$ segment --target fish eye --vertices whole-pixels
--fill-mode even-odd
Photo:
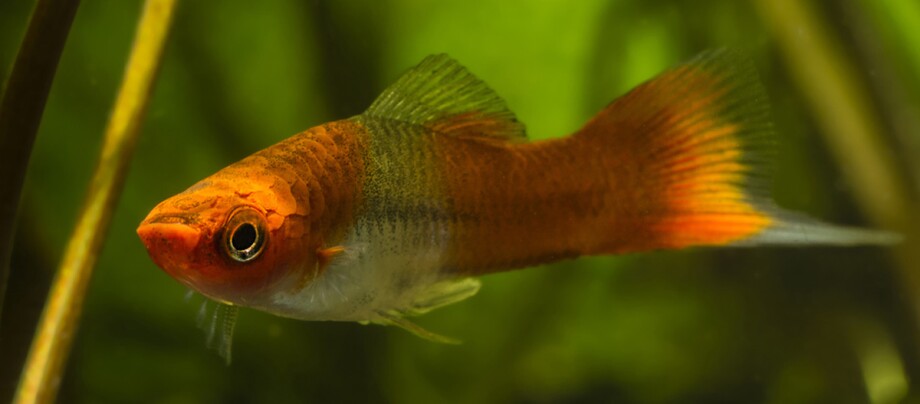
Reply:
[[[223,240],[223,249],[228,256],[235,261],[242,262],[248,262],[258,257],[264,248],[266,236],[262,218],[257,212],[250,208],[244,208],[232,214],[226,225]]]

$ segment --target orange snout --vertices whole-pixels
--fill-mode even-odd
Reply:
[[[190,270],[189,266],[194,260],[201,236],[201,231],[191,226],[180,223],[144,222],[138,227],[137,232],[153,261],[166,272],[175,278],[188,284],[192,281],[193,274]]]

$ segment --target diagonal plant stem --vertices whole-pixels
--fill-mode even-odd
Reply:
[[[908,281],[908,287],[916,298],[920,300],[920,225],[920,216],[912,208],[916,192],[895,163],[896,152],[886,140],[883,127],[867,100],[872,98],[836,42],[826,31],[824,24],[807,3],[794,0],[761,0],[756,2],[763,18],[773,31],[778,45],[785,56],[791,73],[806,97],[825,136],[825,142],[838,162],[838,166],[853,188],[856,200],[872,222],[885,228],[895,230],[905,235],[905,241],[896,247],[902,277]]]
[[[872,98],[837,41],[827,31],[826,25],[807,2],[792,0],[760,0],[755,2],[766,25],[772,30],[780,49],[784,54],[790,71],[805,95],[825,138],[825,142],[836,159],[839,167],[853,188],[855,198],[870,220],[881,226],[904,234],[904,241],[893,248],[898,264],[898,280],[906,301],[907,319],[896,324],[907,337],[900,347],[906,363],[907,380],[916,379],[920,374],[920,353],[916,348],[916,342],[920,337],[920,314],[917,310],[920,304],[920,214],[913,208],[917,191],[895,162],[898,152],[887,140],[880,119],[869,103]],[[911,160],[912,156],[904,156],[902,160]]]
[[[910,205],[907,182],[895,164],[894,154],[884,138],[882,126],[869,103],[870,97],[851,64],[840,50],[840,45],[826,32],[824,25],[806,3],[793,0],[762,0],[757,2],[762,16],[774,33],[779,47],[786,58],[790,72],[801,88],[826,138],[825,142],[837,160],[839,168],[856,190],[855,197],[860,206],[872,221],[888,229],[903,230],[905,218],[910,216],[907,212]]]
[[[2,311],[8,277],[13,237],[23,181],[34,141],[59,60],[80,0],[39,0],[35,5],[28,28],[20,48],[0,104],[0,314]]]
[[[16,403],[54,402],[71,344],[78,325],[87,286],[121,189],[156,75],[175,6],[176,0],[147,0],[145,4],[121,87],[109,120],[100,157],[89,187],[88,195],[50,291],[23,373],[15,399]]]

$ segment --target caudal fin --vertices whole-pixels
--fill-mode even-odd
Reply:
[[[773,146],[772,124],[764,91],[750,61],[730,51],[720,50],[706,53],[639,86],[613,102],[575,135],[606,155],[611,167],[619,229],[608,249],[616,252],[704,245],[717,246],[773,244],[830,244],[835,245],[880,244],[895,242],[899,237],[890,233],[830,225],[778,208],[770,196],[770,163]]]

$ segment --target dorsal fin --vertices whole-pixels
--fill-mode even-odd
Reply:
[[[421,63],[407,72],[383,92],[365,112],[366,116],[399,121],[423,126],[445,135],[464,136],[482,136],[510,140],[522,140],[526,138],[524,125],[519,122],[500,97],[482,81],[446,54],[427,56]]]

